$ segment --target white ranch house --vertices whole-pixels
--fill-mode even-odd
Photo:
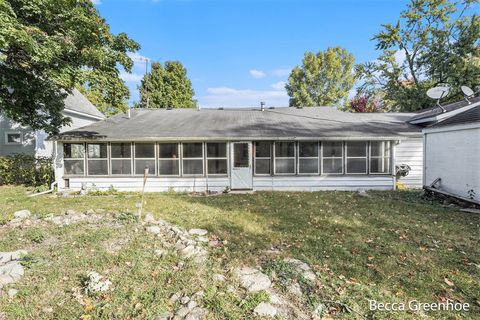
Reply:
[[[111,187],[123,191],[137,191],[142,189],[144,170],[147,166],[149,174],[145,191],[222,191],[228,188],[234,190],[280,190],[284,191],[357,190],[367,189],[390,190],[396,187],[395,164],[408,164],[412,170],[402,182],[408,187],[422,188],[423,170],[422,127],[407,123],[415,114],[397,113],[355,114],[342,112],[330,107],[302,108],[230,109],[225,110],[203,109],[133,109],[127,114],[122,114],[78,129],[65,132],[53,137],[57,145],[55,160],[56,180],[60,190],[76,190],[93,187],[104,189]]]

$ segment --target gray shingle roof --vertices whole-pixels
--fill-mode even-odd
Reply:
[[[98,110],[87,98],[76,89],[74,89],[71,94],[69,94],[65,100],[65,107],[66,111],[71,110],[75,112],[78,112],[103,119],[105,119],[105,115]]]
[[[130,119],[124,113],[82,128],[62,133],[52,138],[62,140],[85,139],[116,140],[193,140],[197,139],[216,140],[251,139],[300,139],[317,138],[321,139],[350,138],[399,138],[412,135],[421,136],[421,127],[405,123],[414,114],[408,113],[377,113],[373,114],[345,113],[329,107],[312,107],[303,109],[289,108],[268,109],[264,111],[256,110],[240,110],[230,109],[222,110],[204,109],[200,110],[192,109],[132,109]]]
[[[409,121],[413,121],[432,117],[444,113],[442,109],[438,106],[434,106],[434,107],[426,109],[423,110],[413,116]],[[457,102],[444,105],[442,105],[443,109],[447,112],[459,109],[468,106],[469,104],[466,100],[462,100]],[[475,103],[479,101],[480,101],[480,97],[474,97],[469,99],[471,103]]]
[[[455,115],[437,123],[429,127],[432,128],[441,127],[445,126],[463,124],[471,123],[480,122],[480,105],[468,110]]]

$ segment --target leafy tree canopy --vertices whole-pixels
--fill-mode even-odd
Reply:
[[[127,71],[131,70],[133,62],[126,54],[139,49],[139,45],[123,33],[116,35],[111,33],[108,25],[89,0],[0,0],[0,105],[2,113],[11,119],[34,129],[43,129],[50,133],[57,132],[61,126],[69,123],[70,119],[63,116],[61,112],[64,107],[64,98],[77,86],[106,114],[114,113],[127,107],[125,100],[129,95],[128,89],[119,77],[118,64]]]
[[[432,101],[425,95],[428,89],[441,83],[448,84],[451,88],[451,93],[445,101],[460,100],[463,96],[459,90],[461,85],[466,85],[474,87],[480,83],[480,23],[479,18],[475,11],[478,7],[478,0],[451,1],[447,0],[413,0],[401,14],[400,19],[394,24],[384,24],[381,31],[372,38],[376,41],[376,48],[382,52],[376,61],[357,66],[364,82],[359,88],[359,95],[364,93],[371,94],[380,91],[384,94],[386,107],[390,110],[399,111],[414,111],[432,106]]]
[[[327,106],[340,105],[343,99],[347,97],[350,90],[355,82],[356,76],[354,70],[354,56],[345,49],[338,47],[330,48],[323,52],[321,51],[315,54],[311,52],[306,52],[302,61],[302,65],[294,68],[290,74],[286,88],[287,92],[290,97],[289,105],[292,107],[301,106]]]
[[[145,108],[192,108],[196,107],[196,101],[193,99],[194,93],[191,82],[188,78],[186,69],[179,61],[167,61],[164,66],[160,63],[156,62],[152,64],[151,72],[147,73],[142,80],[140,87],[140,96],[141,100],[139,106]]]

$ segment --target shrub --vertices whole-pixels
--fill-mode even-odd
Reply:
[[[35,157],[30,155],[20,154],[15,155],[0,157],[0,185],[14,184],[15,185],[23,185],[36,187],[44,185],[48,185],[54,181],[54,174],[52,158],[48,157]]]

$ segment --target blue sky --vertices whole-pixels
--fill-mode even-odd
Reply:
[[[300,63],[304,52],[324,50],[331,46],[342,46],[354,54],[357,63],[374,60],[378,55],[370,38],[380,30],[381,23],[394,23],[408,1],[387,0],[179,0],[94,0],[102,16],[106,19],[114,33],[124,32],[141,44],[142,48],[134,58],[136,63],[132,74],[121,74],[132,93],[131,101],[138,100],[137,86],[146,68],[140,57],[146,57],[154,61],[179,60],[186,66],[200,106],[211,107],[257,106],[260,101],[266,101],[267,106],[288,106],[288,97],[283,86],[292,67]]]

